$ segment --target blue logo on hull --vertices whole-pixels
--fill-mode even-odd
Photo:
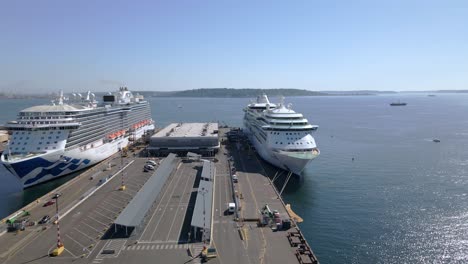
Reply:
[[[39,157],[33,159],[22,162],[16,163],[12,163],[11,165],[20,178],[22,178],[30,173],[37,168],[42,168],[40,172],[36,176],[32,178],[27,180],[23,185],[30,185],[35,182],[47,175],[57,176],[61,174],[66,170],[70,170],[67,174],[75,170],[82,164],[88,165],[91,161],[88,159],[80,160],[82,159],[72,159],[68,157],[64,157],[63,160],[66,162],[51,162]],[[55,165],[54,167],[46,168]]]

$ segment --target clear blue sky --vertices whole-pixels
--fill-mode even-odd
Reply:
[[[62,88],[66,91],[81,90],[107,91],[123,83],[134,90],[179,90],[206,87],[224,87],[237,88],[250,87],[267,88],[288,87],[315,90],[348,90],[361,89],[396,90],[468,89],[468,1],[314,1],[241,1],[237,0],[141,1],[97,0],[91,1],[5,0],[0,6],[0,91],[55,91]]]

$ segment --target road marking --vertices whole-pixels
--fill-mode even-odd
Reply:
[[[193,184],[193,180],[191,180],[191,177],[186,177],[188,178],[186,181],[181,198],[179,201],[178,207],[182,207],[180,206],[183,204],[188,206],[188,202],[186,202],[182,203],[186,194],[187,193],[186,190],[188,185],[189,185],[188,183],[192,182],[192,186]],[[174,221],[172,221],[166,240],[169,240],[170,234],[176,219],[177,219],[178,211],[176,211],[176,213],[174,217]],[[182,230],[182,228],[180,228],[180,230],[177,235],[177,237],[180,237],[180,233]],[[188,194],[191,194],[191,192],[188,192]],[[184,207],[180,208],[183,210]],[[190,174],[188,173],[183,173],[186,174]]]
[[[136,250],[140,250],[140,247],[142,246],[137,246]]]
[[[165,188],[165,190],[162,197],[161,198],[156,208],[158,208],[166,194],[168,189],[168,185],[169,187],[175,177],[168,176],[172,179],[171,180],[169,183]],[[145,233],[153,218],[156,214],[156,210],[152,215],[148,222],[148,223],[143,231],[141,236],[140,237],[140,241],[141,239]],[[152,239],[154,232],[153,233],[150,238],[151,241]]]
[[[85,222],[83,221],[80,223],[84,224],[98,233],[100,233],[100,231],[96,229]]]
[[[112,221],[116,218],[111,218],[103,214],[98,211],[92,211],[102,216],[103,217],[107,218],[108,220]]]
[[[100,206],[97,207],[97,208],[105,210],[112,213],[112,214],[116,214],[117,213],[106,208],[104,208]]]
[[[108,180],[96,188],[90,193],[87,196],[80,200],[73,206],[67,211],[65,213],[61,213],[59,219],[59,220],[63,218],[76,208],[78,206],[85,201],[98,190],[104,186],[111,181],[114,177],[116,175],[127,168],[129,166],[135,161],[133,160],[131,160],[128,164],[119,171],[111,176]]]
[[[182,173],[184,172],[186,167],[184,166],[181,173],[175,173],[174,177],[175,179],[178,174],[178,178],[176,183],[172,190],[172,191],[169,197],[172,197],[181,179],[185,177],[182,176],[186,173]],[[151,239],[152,239],[159,225],[164,217],[165,212],[171,200],[169,199],[166,203],[166,204],[160,218],[158,222],[154,228],[154,231],[152,232]],[[168,185],[167,188],[168,190],[171,185]],[[162,201],[166,193],[165,193],[162,199],[160,200]],[[181,162],[180,165],[182,164]],[[172,181],[171,182],[172,184]]]
[[[95,239],[86,234],[80,230],[76,228],[73,229],[77,231],[88,238],[92,241],[96,240]]]
[[[113,207],[118,209],[119,210],[122,208],[119,206],[117,206],[104,200],[102,202]]]
[[[106,227],[109,225],[105,224],[98,220],[94,218],[89,215],[86,217],[88,218],[95,221],[96,222]]]
[[[127,203],[126,200],[122,200],[116,199],[111,196],[108,196],[108,198],[115,201],[115,202],[122,203],[126,204]]]
[[[83,248],[83,252],[85,250],[87,250],[89,254],[90,251],[87,249],[87,247],[83,245],[73,238],[67,234],[65,234],[65,236],[72,240],[72,241],[76,243]]]
[[[160,247],[160,245],[156,245],[156,249],[157,251]]]

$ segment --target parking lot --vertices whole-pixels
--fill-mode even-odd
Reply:
[[[61,238],[66,247],[66,252],[70,256],[63,254],[59,257],[86,257],[93,252],[93,249],[111,226],[113,222],[138,191],[144,184],[152,174],[151,172],[142,172],[146,159],[136,159],[127,169],[117,175],[98,192],[89,198],[85,206],[79,206],[73,213],[70,218],[64,218],[63,224],[66,227]],[[126,187],[124,191],[118,190],[122,182],[122,173],[124,178],[123,182]],[[55,248],[55,243],[50,246],[49,252]]]

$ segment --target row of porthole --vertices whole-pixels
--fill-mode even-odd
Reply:
[[[24,145],[27,145],[28,142],[24,142],[23,146]],[[55,144],[59,143],[57,142],[59,141],[54,141]],[[12,145],[14,145],[14,142],[9,143]],[[39,145],[42,145],[42,142],[39,142]],[[46,142],[47,145],[51,143],[50,142]],[[21,143],[16,144],[19,145],[21,145]]]
[[[288,135],[307,135],[307,133],[293,132],[289,132],[284,134]],[[278,132],[270,132],[270,134],[278,135],[282,135],[282,133]]]
[[[296,142],[296,145],[302,144],[301,145],[304,143],[300,142]],[[292,144],[293,145],[295,144],[293,143],[288,142],[287,144],[290,145]],[[306,142],[306,144],[311,144],[311,142]],[[279,142],[281,144],[283,144],[283,142]],[[276,142],[277,145],[279,143],[277,142]]]
[[[20,134],[20,132],[17,131],[13,133],[16,135]],[[57,131],[57,134],[61,134],[61,131]],[[51,134],[52,134],[55,132],[53,131],[48,132]],[[24,130],[23,132],[21,132],[21,134],[25,134]],[[46,134],[45,130],[43,133],[42,131],[42,134]],[[31,132],[28,132],[28,134],[31,134]]]
[[[38,147],[37,146],[37,150],[40,150],[42,148]],[[20,148],[16,147],[15,150],[18,150]],[[43,148],[47,150],[49,148],[47,147]],[[22,150],[25,150],[25,147],[23,147]],[[55,145],[53,148],[54,149],[56,149]]]
[[[23,138],[24,137],[19,137],[19,140],[22,140]],[[29,137],[26,137],[25,140],[29,140]],[[14,137],[13,140],[16,140],[18,138]],[[48,139],[52,139],[53,138],[49,136]],[[56,139],[59,139],[59,136],[56,136]],[[42,141],[44,138],[45,137],[41,137]]]

